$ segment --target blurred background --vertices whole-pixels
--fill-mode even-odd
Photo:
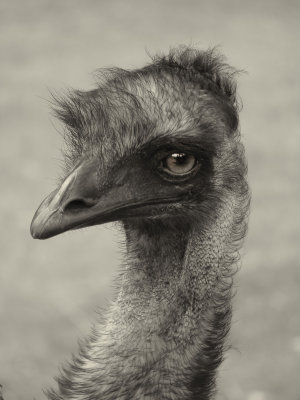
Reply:
[[[101,0],[1,0],[0,5],[0,88],[1,225],[0,312],[0,382],[4,387],[5,400],[28,400],[44,398],[42,389],[54,384],[53,376],[77,348],[77,340],[87,334],[97,306],[112,296],[112,282],[121,261],[118,243],[122,240],[121,233],[109,225],[68,233],[46,241],[35,241],[28,235],[31,218],[40,202],[55,186],[60,173],[62,139],[59,133],[62,129],[49,113],[49,89],[59,91],[68,87],[83,89],[93,88],[93,71],[99,67],[116,66],[127,68],[141,67],[150,60],[146,53],[168,52],[171,45],[186,44],[205,49],[219,44],[231,65],[248,72],[239,77],[239,90],[244,106],[241,116],[241,128],[249,163],[249,178],[253,195],[248,239],[244,248],[242,268],[236,277],[237,294],[235,298],[231,342],[233,346],[220,370],[218,400],[300,400],[300,394],[300,247],[299,208],[300,204],[299,73],[300,58],[299,37],[300,3],[292,0],[249,1],[233,0],[187,1]]]

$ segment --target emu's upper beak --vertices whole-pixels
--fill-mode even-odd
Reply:
[[[50,194],[42,203],[34,215],[31,225],[31,233],[34,238],[45,239],[57,235],[66,231],[123,219],[141,217],[156,217],[162,215],[177,214],[181,206],[179,200],[189,195],[189,185],[165,185],[161,183],[160,178],[154,178],[151,168],[144,168],[137,165],[124,165],[118,169],[112,169],[109,176],[99,171],[99,164],[96,158],[84,161],[72,171],[59,188]]]
[[[106,194],[107,190],[101,189],[101,194],[99,187],[99,180],[96,163],[92,160],[88,160],[79,165],[64,181],[58,190],[56,190],[46,197],[34,215],[31,225],[31,233],[34,238],[45,239],[69,230],[97,224],[116,219],[115,212],[120,207],[120,200],[118,194],[113,190],[108,190],[109,195]],[[114,218],[111,217],[114,213]]]

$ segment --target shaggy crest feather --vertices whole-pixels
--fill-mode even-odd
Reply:
[[[167,87],[171,78],[177,86],[189,86],[189,90],[199,95],[205,93],[214,93],[226,109],[226,116],[232,132],[236,131],[238,124],[238,105],[236,93],[236,84],[234,77],[238,72],[223,61],[224,57],[214,49],[201,51],[183,46],[177,49],[172,49],[167,56],[153,56],[153,63],[142,68],[130,71],[118,68],[107,68],[98,71],[98,84],[96,89],[87,92],[76,90],[67,92],[65,96],[52,95],[54,114],[65,124],[66,161],[72,164],[87,148],[91,149],[101,142],[102,133],[118,130],[127,133],[139,130],[149,131],[154,128],[153,113],[160,115],[162,111],[155,95],[149,96],[149,84],[155,85],[159,95],[168,96]],[[150,115],[145,111],[146,106],[150,111]],[[119,144],[114,142],[115,147]]]

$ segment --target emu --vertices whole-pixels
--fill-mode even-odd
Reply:
[[[120,274],[118,295],[71,363],[66,366],[57,380],[59,388],[48,390],[47,395],[50,400],[208,400],[214,397],[216,390],[216,372],[223,358],[231,317],[232,282],[239,256],[239,250],[246,232],[249,206],[249,193],[246,177],[247,170],[243,146],[240,137],[235,76],[236,72],[214,48],[204,51],[180,47],[170,51],[169,55],[154,57],[149,65],[137,70],[109,69],[102,73],[95,89],[90,91],[70,91],[67,95],[55,98],[55,114],[66,125],[66,167],[65,176],[58,188],[45,199],[34,216],[30,231],[34,238],[45,239],[66,231],[119,220],[125,231],[127,253]]]

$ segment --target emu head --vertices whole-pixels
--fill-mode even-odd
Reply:
[[[134,218],[163,221],[196,220],[203,219],[213,215],[217,203],[234,194],[241,195],[243,191],[245,168],[242,146],[239,141],[238,122],[233,71],[215,51],[200,52],[188,49],[172,51],[169,56],[154,59],[153,63],[139,70],[131,71],[116,69],[108,71],[95,90],[86,92],[74,91],[65,98],[56,99],[56,115],[65,123],[68,148],[66,156],[67,174],[60,187],[47,197],[36,212],[31,227],[33,237],[43,239],[70,230],[117,220],[128,220]]]

